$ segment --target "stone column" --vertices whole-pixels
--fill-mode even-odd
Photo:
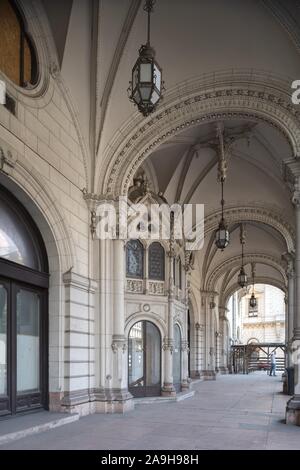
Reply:
[[[228,348],[227,341],[228,343],[227,332],[227,319],[226,315],[227,311],[228,311],[226,307],[220,307],[219,305],[219,311],[220,333],[220,350],[219,352],[220,356],[219,370],[221,374],[227,374],[229,373],[228,368],[228,362],[227,358]]]
[[[125,264],[124,241],[118,239],[112,241],[113,263],[113,279],[112,283],[113,293],[113,334],[112,338],[113,364],[112,390],[114,399],[118,401],[118,405],[122,411],[132,408],[131,395],[128,391],[127,368],[127,339],[124,334],[125,330]]]
[[[232,339],[234,344],[236,343],[237,335],[236,315],[237,311],[237,302],[236,294],[234,294],[232,298]]]
[[[293,182],[293,188],[294,190],[292,200],[295,208],[296,224],[296,238],[295,261],[295,286],[294,284],[295,292],[294,324],[293,335],[292,353],[291,358],[295,368],[294,381],[295,379],[295,387],[294,396],[288,401],[286,409],[286,423],[300,426],[300,375],[299,371],[300,365],[300,162],[295,159],[286,162],[286,168],[285,166],[286,179]]]
[[[288,280],[287,308],[286,321],[286,338],[285,340],[287,349],[287,353],[286,355],[287,359],[286,363],[287,367],[291,366],[293,365],[292,358],[292,349],[293,337],[294,321],[295,311],[294,307],[295,301],[295,279],[294,260],[294,256],[291,254],[285,254],[284,257],[287,263],[287,267],[286,272]]]
[[[188,342],[188,332],[187,334],[188,326],[188,312],[190,293],[191,289],[190,280],[191,272],[190,255],[190,251],[186,250],[185,252],[184,275],[184,283],[185,295],[184,299],[185,305],[185,329],[184,333],[186,338],[182,338],[181,344],[182,358],[182,377],[181,386],[182,390],[189,389],[190,385],[189,369],[188,364],[188,357],[190,349],[190,346]]]
[[[215,292],[203,291],[201,292],[202,300],[202,305],[204,309],[205,317],[205,368],[202,372],[202,378],[205,380],[216,380],[215,363],[215,342],[214,319],[214,310],[216,306],[214,299],[216,294]]]
[[[168,336],[164,338],[163,344],[164,358],[165,371],[164,372],[164,380],[162,390],[162,396],[176,396],[176,391],[173,384],[173,361],[174,339],[174,311],[175,289],[173,274],[173,265],[175,253],[174,252],[174,242],[172,239],[170,242],[170,251],[168,252],[169,270],[168,309],[168,323],[167,327],[168,331]]]

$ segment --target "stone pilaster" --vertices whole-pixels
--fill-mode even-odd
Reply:
[[[168,308],[168,323],[167,327],[168,333],[168,337],[164,338],[163,346],[164,356],[164,360],[165,368],[163,385],[162,390],[162,396],[175,396],[176,392],[175,388],[173,384],[173,362],[174,340],[174,309],[175,291],[175,287],[173,273],[173,264],[175,255],[174,248],[174,241],[172,238],[170,241],[170,249],[168,253],[169,271]]]
[[[300,163],[298,159],[292,159],[284,163],[285,165],[286,175],[290,175],[288,182],[291,186],[292,191],[292,201],[295,207],[296,225],[296,244],[294,265],[295,273],[294,283],[295,293],[294,323],[293,328],[293,336],[291,357],[295,370],[294,376],[295,386],[294,396],[288,401],[286,409],[286,423],[300,426],[300,375],[299,371],[300,367]]]
[[[228,311],[227,307],[223,307],[219,306],[219,312],[220,334],[220,340],[219,344],[220,348],[219,355],[220,360],[219,367],[219,372],[222,374],[227,374],[229,373],[228,366],[228,345],[227,324],[228,320],[226,315]]]
[[[204,308],[205,320],[205,363],[201,375],[204,380],[216,380],[215,361],[215,340],[214,317],[214,311],[216,307],[215,298],[217,294],[216,292],[203,291],[201,292],[202,302],[202,307]]]

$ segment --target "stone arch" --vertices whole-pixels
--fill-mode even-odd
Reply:
[[[239,224],[243,222],[258,222],[269,226],[279,233],[285,241],[287,250],[290,253],[295,251],[295,230],[285,218],[284,215],[271,205],[266,204],[263,206],[252,204],[242,206],[238,205],[233,206],[233,205],[227,207],[224,212],[225,219],[230,226],[235,223]],[[219,222],[221,213],[220,209],[207,216],[204,221],[204,235],[205,237],[210,233],[217,229]]]
[[[50,406],[54,403],[55,397],[64,387],[64,374],[60,369],[63,365],[62,355],[64,344],[64,335],[60,334],[62,330],[62,319],[64,315],[64,294],[62,276],[64,272],[76,267],[75,253],[72,239],[65,225],[63,216],[56,205],[55,197],[37,172],[32,168],[28,171],[23,164],[17,162],[11,172],[9,177],[0,173],[0,183],[16,196],[22,205],[27,209],[40,231],[44,242],[48,257],[50,278],[49,279],[49,299],[48,303],[49,321],[49,354],[49,382]]]
[[[204,123],[227,119],[250,119],[266,122],[273,127],[277,128],[286,138],[290,144],[295,157],[300,156],[300,132],[299,128],[300,112],[290,101],[290,84],[288,79],[257,70],[244,69],[235,71],[231,70],[215,72],[177,85],[165,95],[164,104],[156,112],[145,120],[137,113],[128,120],[111,141],[104,152],[101,175],[98,167],[96,174],[100,176],[98,189],[100,193],[109,194],[116,198],[119,194],[126,195],[134,173],[147,157],[164,142],[187,128]]]
[[[143,321],[148,321],[154,324],[158,329],[160,333],[161,337],[161,341],[163,344],[163,340],[167,335],[167,329],[165,324],[158,314],[151,312],[145,313],[147,312],[138,311],[138,312],[131,314],[127,319],[125,323],[125,338],[128,338],[129,333],[133,325],[138,322]]]
[[[244,264],[246,265],[250,263],[263,264],[271,267],[280,273],[284,285],[287,285],[287,279],[283,262],[280,258],[267,254],[248,253],[244,258]],[[226,260],[218,265],[210,275],[207,280],[205,285],[206,290],[214,290],[217,281],[224,273],[237,266],[240,265],[240,254],[228,260]],[[258,277],[256,277],[256,284],[257,282]],[[222,305],[224,304],[222,301]]]
[[[257,284],[265,284],[274,286],[283,291],[286,296],[287,293],[287,289],[283,282],[278,282],[280,281],[267,277],[257,276],[256,283]],[[222,304],[226,306],[230,298],[234,293],[240,289],[240,287],[236,282],[235,284],[231,286],[223,293],[221,295]]]

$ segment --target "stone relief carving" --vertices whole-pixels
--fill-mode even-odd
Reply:
[[[164,338],[162,346],[162,349],[165,351],[170,350],[171,354],[173,354],[174,350],[174,344],[173,340],[172,340],[168,338]]]
[[[150,281],[149,280],[148,285],[149,294],[158,295],[163,295],[165,294],[164,289],[164,282],[154,281]]]
[[[0,147],[0,172],[5,174],[8,175],[10,174],[11,168],[12,170],[15,166],[15,161],[13,157],[12,152],[9,150],[6,151],[6,153],[2,147]]]
[[[143,280],[135,280],[127,279],[126,286],[126,290],[127,292],[138,293],[143,293]]]

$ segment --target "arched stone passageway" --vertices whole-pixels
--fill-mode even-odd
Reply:
[[[155,1],[153,36],[165,83],[163,99],[147,117],[134,108],[125,93],[136,56],[138,38],[144,37],[145,13],[141,2],[65,1],[54,7],[42,0],[1,0],[0,24],[8,55],[0,48],[0,94],[4,85],[5,103],[0,104],[0,184],[14,195],[32,218],[44,241],[49,262],[49,308],[48,354],[49,410],[84,415],[94,413],[123,413],[133,410],[138,400],[167,403],[192,396],[195,382],[225,380],[232,370],[231,345],[254,340],[269,342],[266,332],[272,325],[272,341],[283,343],[287,353],[286,363],[296,383],[287,408],[286,422],[300,424],[300,367],[298,355],[300,340],[300,107],[292,101],[292,83],[300,76],[298,19],[291,1],[282,10],[280,0],[271,6],[271,2],[172,1],[172,16],[168,0]],[[187,233],[176,234],[176,209],[179,213],[189,204],[194,210]],[[161,221],[151,210],[169,208],[160,219],[171,227],[166,237],[156,231]],[[264,318],[265,334],[259,334],[253,325]],[[196,250],[190,233],[201,233],[201,241]],[[25,49],[16,54],[16,30]],[[222,18],[213,36],[210,27],[217,18]],[[277,312],[274,319],[266,321],[265,311]],[[99,236],[99,227],[107,228],[106,237]],[[243,328],[240,311],[247,317]],[[280,313],[272,299],[272,294],[280,306]],[[117,223],[108,227],[115,214]],[[139,211],[141,206],[147,209],[141,217]],[[3,255],[0,236],[0,264]],[[112,219],[106,220],[108,206]],[[0,321],[0,332],[7,327]],[[135,227],[134,235],[126,229]],[[203,386],[213,389],[214,383]]]

